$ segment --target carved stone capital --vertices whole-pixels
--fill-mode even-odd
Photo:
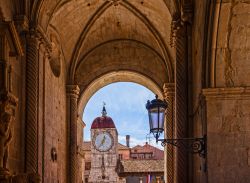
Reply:
[[[78,86],[79,85],[67,85],[66,88],[67,96],[78,98],[79,97],[80,89]]]
[[[177,46],[176,45],[176,40],[178,36],[185,36],[185,31],[184,29],[186,24],[192,24],[193,14],[193,4],[191,0],[185,0],[183,1],[182,1],[179,7],[180,7],[174,14],[172,18],[171,27],[170,45],[173,47]]]
[[[49,56],[51,53],[51,49],[52,51],[51,44],[51,43],[45,34],[41,29],[42,28],[38,28],[37,27],[33,28],[30,28],[28,32],[26,32],[26,34],[27,44],[32,45],[34,45],[38,50],[40,46],[44,46],[45,49]]]
[[[175,93],[175,83],[166,83],[163,85],[164,97],[165,99],[171,97],[171,98],[174,97]]]

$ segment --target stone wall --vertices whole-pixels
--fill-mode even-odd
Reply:
[[[250,177],[249,173],[250,169],[249,162],[250,157],[249,151],[250,129],[249,121],[250,113],[250,107],[249,88],[220,88],[218,89],[207,89],[203,91],[206,96],[207,106],[207,117],[208,153],[207,161],[208,171],[208,182],[235,183],[233,182],[241,183],[250,182]]]
[[[227,182],[249,182],[250,176],[245,172],[249,171],[248,159],[249,155],[248,151],[249,147],[248,139],[249,135],[249,81],[250,74],[249,57],[249,17],[250,7],[248,1],[229,1],[218,1],[214,4],[207,4],[211,7],[206,7],[206,4],[201,1],[195,1],[193,29],[192,49],[193,71],[193,84],[192,88],[193,102],[193,110],[189,115],[192,117],[194,125],[194,136],[201,136],[203,132],[207,134],[208,142],[207,140],[208,149],[206,161],[198,157],[194,157],[193,168],[193,182],[218,182],[222,183]]]
[[[214,69],[213,67],[215,73],[214,84],[217,87],[223,87],[250,86],[250,80],[245,78],[247,78],[250,76],[250,61],[249,63],[250,55],[249,51],[250,47],[250,30],[249,26],[250,22],[250,6],[249,1],[223,1],[220,8],[220,14],[218,20],[218,25],[217,32],[218,36],[216,40],[218,41],[213,45],[215,50]]]
[[[48,59],[44,59],[44,64],[44,119],[43,123],[44,127],[44,151],[43,159],[44,163],[44,182],[55,182],[66,183],[67,169],[66,165],[67,161],[67,135],[68,123],[66,120],[66,78],[64,60],[61,61],[62,66],[61,69],[61,73],[59,77],[56,77],[52,71],[50,63]],[[57,161],[53,161],[51,157],[51,149],[54,147],[57,151]]]

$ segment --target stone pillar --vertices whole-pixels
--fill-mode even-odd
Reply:
[[[193,9],[192,0],[184,0],[179,2],[178,6],[176,6],[176,11],[174,12],[171,26],[171,30],[172,34],[173,44],[176,48],[175,78],[175,129],[174,138],[184,138],[188,137],[188,82],[189,80],[188,65],[190,58],[190,45],[188,44],[191,40],[191,33],[190,28],[192,23]],[[188,155],[183,144],[179,144],[180,147],[175,150],[176,154],[174,164],[174,182],[179,183],[184,183],[188,182]]]
[[[164,93],[164,98],[168,105],[166,112],[166,117],[164,126],[165,126],[164,130],[165,138],[170,138],[168,139],[174,138],[174,127],[175,129],[174,122],[174,102],[175,88],[175,84],[173,83],[165,83],[163,87]],[[174,148],[172,145],[168,144],[167,144],[164,149],[164,178],[167,183],[174,183]]]
[[[187,137],[187,98],[188,94],[187,85],[187,77],[188,79],[187,70],[187,43],[186,30],[186,26],[182,26],[177,30],[176,39],[176,64],[175,71],[176,81],[175,92],[176,90],[175,97],[175,109],[176,107],[175,114],[176,121],[175,136],[177,138],[183,138]],[[175,173],[174,177],[176,178],[175,182],[180,183],[186,183],[187,181],[188,160],[188,156],[186,151],[185,150],[183,145],[180,145],[180,147],[176,149],[176,156]]]
[[[28,34],[26,38],[27,47],[26,48],[26,141],[25,164],[26,172],[29,173],[38,173],[38,83],[38,53],[39,41],[34,32]]]
[[[69,131],[69,176],[68,175],[69,181],[71,183],[79,183],[77,182],[78,172],[78,166],[77,147],[77,122],[78,118],[77,109],[77,102],[79,95],[80,90],[78,86],[79,85],[67,85],[67,97],[68,111]]]

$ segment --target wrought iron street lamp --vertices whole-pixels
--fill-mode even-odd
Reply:
[[[154,133],[153,134],[156,139],[156,143],[160,141],[162,146],[165,146],[166,144],[170,144],[177,147],[183,147],[189,152],[195,154],[200,154],[198,155],[205,158],[206,154],[206,136],[204,135],[203,137],[199,138],[188,138],[168,139],[169,138],[163,139],[159,139],[161,134],[164,130],[165,110],[166,110],[168,105],[165,101],[158,99],[158,97],[156,94],[156,98],[151,101],[148,100],[146,105],[146,109],[148,110],[150,133]]]

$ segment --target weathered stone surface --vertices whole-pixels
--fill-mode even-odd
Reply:
[[[249,11],[250,7],[249,3],[241,2],[235,2],[233,1],[229,3],[222,3],[221,7],[218,30],[216,57],[216,85],[219,87],[228,86],[226,87],[243,86],[249,86],[249,81],[245,80],[246,76],[250,76],[250,65],[248,61],[249,60],[250,38],[250,18]]]
[[[209,182],[219,181],[220,182],[250,182],[250,177],[246,175],[250,169],[248,165],[248,155],[249,143],[246,138],[246,137],[250,135],[250,130],[248,122],[249,121],[250,111],[249,89],[240,88],[236,91],[235,89],[225,89],[223,90],[209,89],[203,90],[206,97],[207,105],[207,127],[208,149],[207,153],[208,169],[208,178]]]

